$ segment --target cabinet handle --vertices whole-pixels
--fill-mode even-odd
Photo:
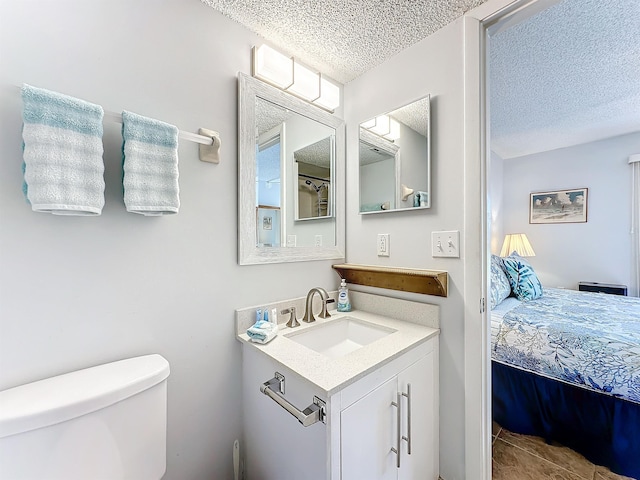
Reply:
[[[407,386],[407,394],[403,393],[401,394],[407,398],[407,421],[408,419],[407,428],[407,436],[402,436],[403,440],[407,441],[407,452],[410,456],[411,452],[411,439],[412,437],[411,432],[412,416],[411,393],[411,386],[410,382]]]
[[[391,451],[395,453],[397,457],[396,465],[399,470],[400,466],[401,458],[400,452],[401,440],[402,436],[401,429],[401,423],[402,419],[401,410],[401,402],[403,393],[399,392],[397,394],[397,401],[390,404],[397,408],[397,428],[396,447],[392,447]]]

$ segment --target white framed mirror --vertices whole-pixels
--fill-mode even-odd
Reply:
[[[344,210],[345,198],[345,126],[342,120],[320,109],[245,74],[238,75],[239,93],[239,155],[238,178],[238,261],[240,265],[335,259],[344,258],[345,244]]]
[[[431,207],[430,119],[430,96],[426,96],[392,111],[379,115],[360,124],[359,131],[359,164],[360,214],[384,213],[389,212],[427,209]]]

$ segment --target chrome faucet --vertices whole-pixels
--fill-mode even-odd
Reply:
[[[327,304],[336,301],[330,298],[326,290],[320,287],[313,287],[308,293],[306,299],[304,317],[303,315],[302,321],[309,323],[314,322],[316,319],[313,313],[313,298],[316,293],[320,295],[322,304],[322,308],[319,314],[319,318],[326,318],[331,317],[327,310]]]

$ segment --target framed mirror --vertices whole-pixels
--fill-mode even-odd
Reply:
[[[239,85],[239,145],[238,196],[239,245],[238,260],[240,265],[344,258],[345,244],[344,209],[345,126],[342,120],[318,108],[240,72],[238,79]]]
[[[359,129],[359,166],[360,214],[367,214],[426,209],[431,207],[430,124],[430,96],[426,96],[409,104],[361,123]]]

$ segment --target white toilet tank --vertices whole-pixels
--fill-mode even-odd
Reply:
[[[0,392],[0,480],[50,480],[158,480],[164,475],[166,468],[166,455],[167,379],[169,375],[169,364],[161,355],[154,354],[119,361],[69,373],[24,385]]]

